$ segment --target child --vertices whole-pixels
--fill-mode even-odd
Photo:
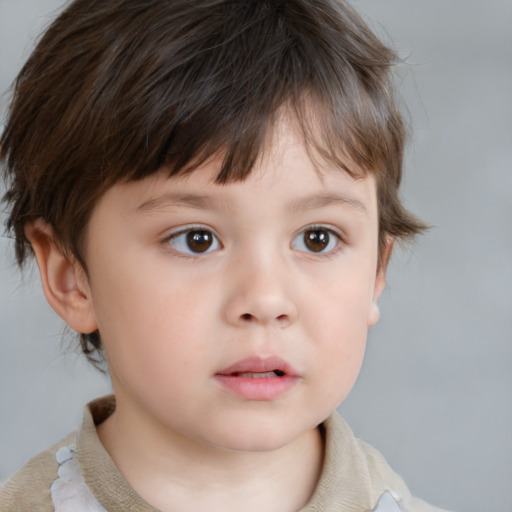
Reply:
[[[426,512],[437,510],[413,497],[379,453],[355,437],[334,410],[351,390],[360,368],[368,328],[378,321],[377,301],[385,285],[385,272],[395,239],[409,239],[425,227],[403,208],[398,198],[404,137],[403,121],[393,99],[390,70],[395,58],[347,4],[333,1],[277,0],[75,0],[48,30],[20,74],[0,150],[8,185],[6,200],[12,206],[7,228],[14,233],[20,267],[31,253],[36,256],[47,301],[79,336],[84,354],[95,364],[106,358],[115,394],[87,404],[81,429],[34,458],[0,489],[1,511],[233,510]]]

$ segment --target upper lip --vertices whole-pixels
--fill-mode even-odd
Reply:
[[[240,373],[250,372],[251,373],[263,373],[278,370],[289,376],[298,376],[298,373],[292,366],[282,359],[276,356],[264,357],[253,356],[243,359],[224,369],[217,372],[217,375],[231,376]]]

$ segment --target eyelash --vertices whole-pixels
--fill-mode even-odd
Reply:
[[[188,226],[184,226],[176,232],[172,233],[161,242],[170,246],[176,254],[182,257],[195,257],[200,256],[203,254],[208,254],[222,248],[220,241],[216,234],[211,229],[206,226],[200,225],[192,225]],[[184,237],[195,232],[198,233],[202,232],[206,234],[212,235],[212,245],[214,245],[214,250],[209,246],[202,252],[193,252],[188,246],[187,240],[180,240],[180,237]],[[179,249],[172,245],[173,240],[184,246]]]
[[[328,236],[326,247],[328,247],[334,243],[334,246],[327,251],[324,250],[318,251],[305,250],[297,249],[306,254],[320,258],[328,258],[337,255],[340,250],[342,250],[344,243],[344,238],[339,232],[332,228],[322,225],[310,225],[301,229],[293,238],[291,245],[293,247],[295,240],[300,239],[304,245],[306,244],[304,237],[307,232],[325,232]]]
[[[217,235],[209,227],[202,225],[191,225],[189,226],[184,226],[177,231],[164,238],[161,243],[171,246],[172,250],[179,256],[184,257],[196,257],[216,251],[223,247]],[[295,234],[290,245],[292,248],[309,255],[321,258],[326,258],[334,256],[342,249],[344,242],[342,235],[335,230],[324,225],[310,225],[303,228]],[[304,237],[309,232],[321,232],[327,235],[327,240],[324,247],[319,251],[297,248],[300,243],[306,248],[307,242]],[[189,242],[191,241],[184,238],[194,233],[203,233],[203,237],[207,237],[211,234],[211,244],[206,247],[204,251],[194,251],[190,249]],[[176,245],[173,245],[172,241],[177,241]],[[330,248],[326,252],[325,248]],[[328,247],[334,244],[334,247]],[[326,238],[321,236],[320,243],[322,238]]]

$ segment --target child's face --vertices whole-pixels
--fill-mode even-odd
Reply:
[[[169,179],[162,174],[137,182],[116,185],[105,194],[93,212],[87,234],[86,260],[88,264],[91,310],[105,346],[120,411],[129,411],[138,421],[209,445],[238,450],[270,450],[287,444],[323,421],[348,394],[360,370],[368,328],[379,318],[375,302],[384,285],[384,271],[377,272],[378,221],[375,182],[372,176],[356,181],[342,171],[326,166],[318,174],[290,125],[280,128],[279,140],[246,181],[221,185],[213,183],[220,163],[211,162],[189,176]]]

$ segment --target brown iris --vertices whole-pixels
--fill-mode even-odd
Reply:
[[[203,253],[207,251],[213,244],[213,235],[211,232],[204,230],[194,230],[187,233],[186,238],[187,245],[190,250],[196,253]]]
[[[328,245],[330,240],[330,235],[327,230],[317,229],[312,229],[304,232],[304,242],[306,246],[310,251],[315,252],[320,252],[324,250]]]

